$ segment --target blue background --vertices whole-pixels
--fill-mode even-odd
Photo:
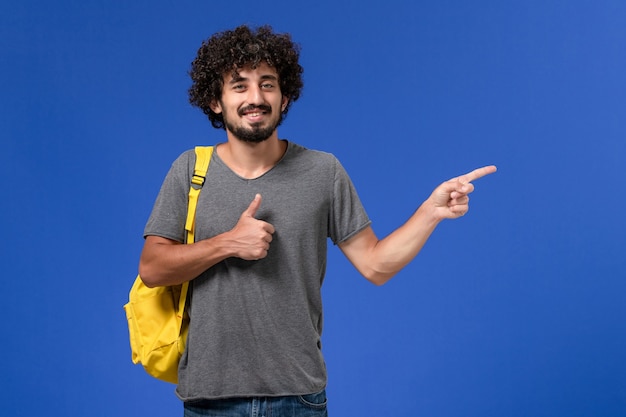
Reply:
[[[280,136],[337,155],[351,175],[380,237],[399,227],[440,182],[486,164],[498,164],[499,173],[478,180],[467,217],[442,223],[417,259],[385,286],[377,288],[363,280],[333,246],[324,290],[326,315],[324,347],[329,373],[330,416],[626,416],[626,192],[626,3],[620,0],[568,1],[375,1],[255,2],[76,0],[43,1],[23,0],[0,5],[0,152],[3,309],[0,407],[6,416],[182,416],[172,385],[152,379],[131,362],[123,304],[136,273],[145,222],[168,166],[185,148],[224,141],[223,132],[212,129],[202,113],[187,103],[188,68],[203,38],[242,23],[272,25],[278,32],[289,31],[301,46],[306,88],[280,130]]]

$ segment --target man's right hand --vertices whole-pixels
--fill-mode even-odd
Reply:
[[[258,260],[266,257],[275,228],[269,223],[256,219],[255,216],[261,203],[261,197],[258,193],[247,209],[243,212],[234,228],[215,237],[198,241],[192,244],[186,244],[158,236],[147,236],[140,260],[139,270],[141,277],[146,285],[150,287],[170,285],[174,285],[194,279],[209,268],[229,257],[236,257],[246,260]]]
[[[266,257],[275,231],[274,227],[269,223],[255,218],[257,212],[262,202],[261,194],[257,194],[247,209],[243,212],[234,228],[228,234],[229,238],[229,242],[236,257],[246,260],[258,260]]]

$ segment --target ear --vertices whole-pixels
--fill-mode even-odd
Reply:
[[[222,109],[221,104],[219,100],[212,100],[209,106],[212,111],[217,114],[218,114],[222,113]]]
[[[289,98],[285,96],[282,96],[281,113],[282,111],[283,113],[286,108],[289,101]]]

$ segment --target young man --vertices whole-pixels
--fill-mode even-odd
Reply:
[[[279,139],[277,128],[302,89],[298,49],[287,34],[274,34],[269,26],[253,30],[244,26],[214,35],[201,46],[191,68],[190,102],[204,111],[214,127],[225,129],[227,141],[216,146],[197,208],[195,244],[183,245],[188,190],[195,160],[193,151],[184,152],[173,164],[165,180],[145,230],[146,239],[139,266],[141,277],[148,286],[172,285],[191,280],[190,325],[187,349],[180,363],[177,394],[185,404],[185,415],[264,415],[270,408],[273,416],[326,416],[326,371],[321,351],[322,309],[320,292],[326,265],[327,239],[331,239],[365,278],[381,286],[415,257],[440,221],[466,214],[473,180],[496,171],[491,165],[442,183],[404,224],[383,240],[377,238],[348,175],[334,156]]]

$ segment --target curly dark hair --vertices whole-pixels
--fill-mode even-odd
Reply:
[[[265,25],[255,30],[243,25],[231,30],[217,33],[202,43],[189,71],[192,81],[192,86],[188,89],[190,103],[199,108],[207,115],[213,127],[225,129],[223,117],[211,110],[210,104],[221,99],[223,88],[223,77],[226,72],[231,71],[235,77],[238,71],[248,64],[255,68],[263,61],[277,70],[281,94],[289,99],[287,105],[283,111],[281,121],[286,115],[291,104],[299,98],[303,85],[302,77],[303,69],[299,64],[299,46],[293,42],[289,34],[274,34],[271,26]]]

